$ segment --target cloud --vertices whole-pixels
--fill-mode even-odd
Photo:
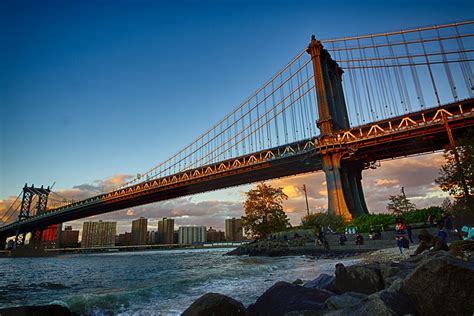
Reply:
[[[375,184],[375,186],[391,186],[399,184],[401,182],[397,179],[376,179]]]
[[[14,210],[18,210],[20,206],[21,202],[20,198],[18,198],[14,196],[10,196],[0,200],[0,225],[3,225],[5,223],[9,223],[17,219],[18,215],[18,213]]]
[[[128,209],[130,210],[127,210],[126,215],[128,216],[132,216],[136,213],[131,209]]]

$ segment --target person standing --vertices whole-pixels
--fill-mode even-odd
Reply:
[[[412,228],[411,224],[407,224],[406,226],[407,236],[411,244],[412,242],[413,244],[412,235]]]
[[[401,236],[397,236],[396,238],[396,242],[400,252],[400,255],[403,255],[403,240]]]

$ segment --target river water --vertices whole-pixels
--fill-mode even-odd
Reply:
[[[252,303],[267,289],[277,281],[311,280],[324,272],[333,274],[335,263],[342,260],[317,260],[305,257],[282,257],[276,258],[223,256],[229,249],[180,250],[66,255],[47,258],[0,258],[0,307],[45,304],[56,302],[65,303],[72,310],[84,315],[178,315],[200,296],[209,292],[222,293],[242,302],[246,306]],[[344,263],[352,263],[345,258]]]

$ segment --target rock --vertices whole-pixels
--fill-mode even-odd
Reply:
[[[349,314],[355,316],[355,315],[366,316],[379,316],[377,315],[383,316],[396,315],[396,313],[387,306],[384,301],[377,297],[369,297],[368,299],[361,301],[361,303],[354,307],[349,307]]]
[[[393,292],[400,292],[401,288],[403,287],[404,279],[398,278],[397,278],[392,281],[391,282],[390,286],[387,289],[388,291]]]
[[[299,278],[297,279],[296,280],[291,283],[297,285],[302,285],[304,282],[300,279]]]
[[[462,261],[444,253],[434,256],[429,260],[420,264],[412,273],[408,275],[402,285],[401,292],[409,296],[415,303],[418,312],[422,315],[472,315],[474,312],[474,293],[473,289],[474,281],[474,264]]]
[[[392,291],[388,290],[385,290],[372,294],[371,297],[376,297],[383,301],[387,307],[397,315],[403,315],[416,314],[416,310],[414,307],[414,302],[407,296],[399,292]]]
[[[378,268],[354,265],[346,268],[343,264],[337,264],[336,267],[334,287],[334,292],[340,294],[347,292],[355,292],[367,294],[371,294],[385,288],[385,284],[380,270]]]
[[[359,293],[351,292],[347,292],[341,295],[335,295],[330,297],[325,301],[326,305],[329,309],[342,309],[351,306],[355,305],[361,301],[363,299],[367,297],[367,295]]]
[[[305,310],[301,311],[295,311],[289,312],[284,314],[284,316],[316,316],[325,315],[323,311]]]
[[[322,289],[330,291],[332,291],[334,285],[335,277],[327,274],[322,273],[324,274],[321,274],[315,279],[304,284],[304,287],[309,288],[318,289]]]
[[[323,314],[326,316],[386,316],[398,315],[386,305],[384,301],[377,297],[371,296],[361,301],[358,305],[348,307],[340,310],[337,310]]]
[[[273,315],[271,316],[283,315],[288,312],[294,311],[317,310],[321,310],[325,308],[324,301],[330,297],[333,293],[319,289],[313,289],[291,284],[287,282],[277,282],[263,294],[258,298],[256,302],[248,307],[248,311],[249,315]]]
[[[290,254],[288,243],[275,240],[264,240],[262,241],[254,242],[247,244],[241,246],[227,253],[226,255],[238,255],[261,256],[268,256],[272,257],[281,256],[285,256]]]
[[[197,316],[220,315],[230,315],[234,316],[241,315],[248,315],[246,310],[243,304],[231,298],[221,294],[213,293],[207,293],[199,298],[186,309],[182,314],[184,316]]]
[[[77,315],[76,313],[72,312],[66,307],[61,305],[57,305],[53,304],[54,305],[30,306],[22,306],[7,308],[0,309],[0,315],[5,316],[25,316],[29,315],[34,316],[47,316],[51,315],[60,316],[70,316]]]

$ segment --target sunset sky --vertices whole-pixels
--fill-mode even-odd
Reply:
[[[16,197],[25,183],[39,185],[55,185],[54,190],[69,198],[85,198],[111,188],[151,168],[179,150],[224,116],[271,77],[308,44],[311,33],[322,39],[382,32],[472,19],[474,1],[137,1],[0,1],[0,216]],[[443,161],[441,153],[410,158],[383,162],[379,169],[363,171],[363,182],[369,209],[373,212],[384,211],[388,195],[398,194],[403,185],[409,198],[419,207],[440,204],[445,196],[433,182]],[[118,232],[129,231],[132,220],[140,216],[150,217],[149,228],[156,228],[156,220],[162,216],[176,217],[176,224],[202,224],[222,229],[225,217],[241,217],[244,194],[252,185],[239,187],[157,203],[111,213],[95,218],[118,221]],[[322,210],[327,206],[324,175],[320,172],[270,181],[273,185],[283,187],[289,198],[284,207],[294,224],[298,224],[306,210],[301,185],[307,185],[311,211]],[[82,220],[71,223],[78,229]]]

